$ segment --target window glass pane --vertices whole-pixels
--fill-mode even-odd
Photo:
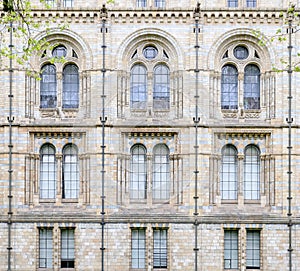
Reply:
[[[169,107],[170,93],[169,86],[170,82],[169,68],[165,65],[159,65],[155,67],[154,72],[154,80],[153,101],[153,108],[156,109],[168,109]]]
[[[237,109],[238,107],[238,74],[237,70],[234,66],[230,65],[227,65],[222,68],[221,87],[221,108],[224,109]]]
[[[63,0],[63,6],[66,7],[73,7],[73,0]]]
[[[146,7],[147,5],[147,1],[145,0],[137,0],[137,7]]]
[[[47,145],[43,145],[40,151],[40,198],[55,198],[56,194],[56,167],[55,150],[53,146],[49,144],[45,144]]]
[[[236,47],[235,47],[233,52],[235,57],[238,59],[242,60],[246,59],[249,55],[248,49],[246,47],[242,46],[238,46]]]
[[[256,7],[256,0],[246,0],[247,6],[248,7]]]
[[[52,268],[52,253],[53,249],[52,238],[52,229],[41,229],[43,228],[39,229],[39,267],[42,268]]]
[[[226,0],[228,1],[227,4],[228,2],[228,7],[238,7],[238,0]]]
[[[75,252],[74,243],[74,229],[62,229],[61,232],[61,267],[64,268],[74,268]]]
[[[143,54],[145,58],[149,60],[153,59],[157,56],[158,52],[156,48],[153,46],[147,46],[147,47],[143,49]]]
[[[145,253],[146,249],[145,244],[145,229],[133,229],[131,239],[132,237],[131,250],[131,264],[132,268],[145,268]]]
[[[247,230],[247,234],[246,253],[246,268],[250,268],[259,269],[260,267],[260,231],[258,230]]]
[[[155,7],[161,8],[165,7],[165,0],[155,0]]]
[[[154,147],[153,154],[153,174],[152,172],[153,178],[153,199],[169,199],[170,189],[170,173],[169,154],[169,150],[167,146],[163,144],[159,144]]]
[[[258,67],[254,65],[249,65],[245,67],[244,82],[244,108],[247,109],[259,109],[260,107],[260,71]]]
[[[57,103],[57,89],[56,91],[57,86],[56,71],[56,67],[53,65],[48,64],[43,67],[41,71],[40,90],[40,107],[43,108],[55,108]]]
[[[78,154],[77,147],[74,145],[67,145],[63,150],[63,169],[62,190],[62,197],[65,198],[78,198],[79,186]]]
[[[153,230],[153,267],[156,268],[167,268],[167,231],[168,230],[164,229]]]
[[[230,199],[234,200],[237,199],[237,152],[234,146],[228,145],[223,148],[222,155],[222,162],[221,183],[220,181],[222,199]]]
[[[65,46],[61,45],[60,45],[56,47],[55,47],[52,52],[52,56],[55,57],[65,57],[67,54],[67,50]]]
[[[146,197],[146,189],[147,191],[146,182],[146,149],[141,145],[136,145],[132,147],[131,154],[131,167],[130,188],[130,198],[133,199],[145,199]]]
[[[68,65],[64,68],[63,73],[63,108],[78,108],[79,106],[79,77],[78,68],[77,66],[72,64],[73,65]]]
[[[145,67],[141,65],[136,65],[132,68],[131,73],[131,108],[134,109],[146,109],[147,93],[147,72]]]
[[[256,146],[252,145],[251,145],[246,148],[245,152],[244,167],[244,195],[245,199],[252,200],[258,200],[260,197],[260,157],[259,150]]]
[[[227,269],[237,269],[238,267],[238,231],[236,230],[225,230],[224,233],[224,268]]]

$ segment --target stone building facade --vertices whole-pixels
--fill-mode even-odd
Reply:
[[[287,11],[289,0],[202,0],[199,11],[195,0],[118,0],[106,5],[107,11],[101,9],[103,3],[99,0],[48,0],[49,9],[43,8],[36,0],[32,18],[43,24],[50,22],[50,31],[42,30],[36,34],[35,39],[45,39],[52,46],[30,59],[30,65],[41,76],[40,81],[15,63],[11,81],[7,58],[1,58],[0,81],[2,88],[0,95],[1,176],[0,183],[0,270],[8,270],[8,260],[13,271],[56,271],[60,270],[93,271],[193,271],[253,270],[276,271],[289,270],[289,256],[292,255],[293,270],[298,270],[300,263],[300,227],[299,223],[300,185],[297,179],[300,173],[300,131],[298,95],[299,75],[292,72],[292,97],[291,106],[293,121],[291,130],[292,208],[292,253],[289,255],[288,199],[288,111],[288,72],[276,72],[273,68],[286,69],[281,59],[288,59],[287,41],[270,40],[277,30],[287,31],[282,11]],[[296,63],[299,50],[300,32],[295,32],[292,36],[292,59]],[[9,142],[10,133],[12,142],[12,172],[9,172]],[[13,123],[11,130],[7,121],[11,100]],[[7,97],[12,82],[13,97]],[[53,56],[65,60],[51,62]],[[60,23],[67,23],[68,27],[60,29]],[[11,176],[11,198],[8,184]],[[7,249],[9,236],[11,249]],[[13,40],[18,47],[17,37]]]

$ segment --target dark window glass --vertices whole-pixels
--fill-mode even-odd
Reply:
[[[133,199],[145,199],[146,197],[147,188],[146,159],[146,150],[144,146],[139,144],[134,146],[133,146],[131,150],[131,167],[130,188],[130,198]]]
[[[244,108],[247,109],[259,109],[260,107],[260,72],[259,68],[255,65],[250,65],[246,66],[244,73]]]
[[[145,67],[141,65],[135,65],[131,70],[131,108],[134,109],[146,109],[147,93],[147,72]]]
[[[56,68],[54,65],[48,64],[43,67],[41,72],[40,91],[40,107],[43,108],[55,108],[57,103],[57,85]]]
[[[170,78],[169,72],[169,68],[165,65],[159,65],[155,67],[154,72],[154,80],[153,101],[153,108],[156,109],[168,109],[169,107],[170,94],[169,85]]]
[[[221,87],[221,108],[224,109],[237,109],[238,107],[238,73],[236,68],[232,65],[227,65],[222,68]]]
[[[229,200],[236,200],[237,198],[237,151],[235,147],[231,145],[227,145],[223,148],[222,153],[222,164],[221,181],[220,186],[221,184],[221,189],[220,187],[222,199]]]
[[[248,49],[246,47],[242,46],[238,46],[234,48],[233,53],[236,58],[240,60],[242,60],[246,59],[249,55]]]
[[[79,106],[79,77],[78,68],[77,66],[73,64],[69,64],[64,68],[63,73],[63,98],[62,96],[63,102],[63,108],[78,108]]]
[[[46,144],[41,147],[40,154],[40,198],[47,198],[45,199],[55,198],[56,194],[56,165],[55,150],[53,146],[49,144]]]

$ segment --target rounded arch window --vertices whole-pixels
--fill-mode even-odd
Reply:
[[[249,53],[248,49],[244,46],[239,45],[234,48],[233,53],[236,58],[240,60],[244,60],[244,59],[248,58],[249,54]]]
[[[158,51],[156,47],[152,46],[148,46],[143,49],[143,54],[146,59],[150,60],[156,58],[157,54],[158,56]]]
[[[66,47],[62,45],[59,45],[53,49],[52,52],[52,56],[55,57],[66,57],[67,53],[67,51]]]

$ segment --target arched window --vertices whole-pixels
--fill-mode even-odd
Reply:
[[[78,68],[77,66],[73,64],[69,64],[68,66],[67,64],[63,70],[63,93],[62,100],[63,108],[78,108],[79,104],[79,77]]]
[[[170,191],[170,170],[169,153],[169,149],[166,145],[162,144],[159,144],[154,147],[153,152],[153,173],[152,171],[153,181],[152,185],[153,187],[153,199],[163,199],[161,200],[169,199]]]
[[[260,199],[260,152],[258,148],[254,145],[250,145],[245,148],[244,166],[244,198],[248,200],[256,200]]]
[[[153,108],[156,109],[168,109],[169,107],[170,93],[169,87],[170,83],[170,75],[169,68],[165,65],[160,64],[155,67],[154,72],[154,79],[153,100]]]
[[[260,107],[260,72],[259,68],[255,65],[251,64],[246,66],[244,73],[244,108],[247,109],[259,109]]]
[[[56,168],[55,147],[50,144],[46,144],[41,147],[40,152],[40,198],[47,199],[51,199],[55,198],[56,194]]]
[[[225,200],[236,200],[237,198],[237,152],[236,148],[232,145],[225,145],[222,151],[221,181],[220,184],[221,197]]]
[[[232,65],[227,65],[222,68],[221,87],[221,108],[224,109],[237,109],[238,107],[238,72],[236,68]]]
[[[67,144],[63,149],[63,158],[62,179],[62,198],[65,198],[74,199],[78,198],[79,188],[79,179],[78,158],[78,151],[76,146],[71,144]]]
[[[131,70],[131,76],[130,80],[131,88],[131,108],[134,109],[146,109],[147,95],[147,71],[145,67],[143,65],[137,64],[136,66],[135,64]]]
[[[144,146],[140,144],[136,145],[134,145],[131,150],[131,166],[130,187],[130,198],[133,199],[144,199],[146,198],[147,186],[147,180],[146,175],[147,177],[146,166],[146,150]]]
[[[57,83],[56,72],[56,68],[55,66],[51,64],[46,64],[48,65],[43,66],[41,73],[40,90],[40,107],[43,108],[55,108],[57,103]]]

